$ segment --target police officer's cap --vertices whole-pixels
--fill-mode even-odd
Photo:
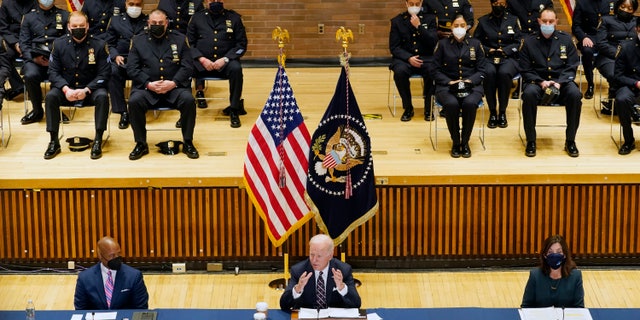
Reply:
[[[70,151],[75,152],[80,152],[85,150],[91,147],[93,140],[90,139],[85,137],[74,136],[74,137],[67,138],[66,141],[69,145],[69,147]]]
[[[174,155],[179,153],[180,151],[180,147],[183,143],[180,141],[167,140],[169,141],[164,141],[157,144],[155,145],[159,148],[159,152],[166,155]]]

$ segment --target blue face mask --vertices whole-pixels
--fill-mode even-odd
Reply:
[[[565,260],[565,256],[561,253],[551,253],[547,255],[545,259],[547,264],[550,268],[555,270],[561,267]]]
[[[542,34],[546,36],[550,36],[555,30],[555,26],[551,24],[551,25],[544,24],[540,26],[540,30]]]

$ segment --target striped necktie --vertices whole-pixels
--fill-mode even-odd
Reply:
[[[107,280],[105,286],[105,294],[108,308],[110,308],[114,286],[111,270],[107,270]]]
[[[327,309],[326,290],[325,282],[324,280],[322,271],[320,271],[317,281],[316,294],[316,304],[318,309]]]

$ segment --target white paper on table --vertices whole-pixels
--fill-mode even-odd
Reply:
[[[328,308],[329,313],[329,317],[334,318],[356,318],[360,317],[359,309],[355,308]]]
[[[551,307],[545,308],[523,308],[518,310],[520,315],[521,320],[561,320],[563,317],[563,309]]]
[[[82,320],[83,314],[73,314],[70,319],[71,320]]]
[[[378,315],[376,314],[378,313],[369,313],[371,314],[367,314],[367,320],[382,320],[382,318]]]
[[[583,308],[565,308],[564,311],[564,319],[567,320],[592,320],[592,318],[589,309]]]
[[[359,310],[356,308],[334,308],[322,309],[300,308],[298,315],[298,319],[308,319],[331,318],[360,318]]]
[[[117,314],[117,312],[87,312],[85,315],[85,320],[116,320]]]

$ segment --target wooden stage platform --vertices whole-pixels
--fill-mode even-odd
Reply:
[[[640,182],[640,166],[635,165],[640,155],[637,151],[627,156],[619,156],[609,136],[609,117],[598,117],[592,108],[593,100],[584,100],[580,127],[577,138],[580,158],[569,158],[563,150],[564,128],[538,128],[538,155],[534,158],[524,157],[524,148],[518,136],[518,114],[516,104],[512,101],[508,111],[509,128],[486,129],[486,151],[481,148],[476,129],[470,144],[473,156],[468,159],[453,159],[448,155],[451,144],[446,129],[438,130],[438,151],[433,149],[429,139],[429,124],[422,119],[422,101],[415,100],[416,117],[409,123],[400,122],[401,106],[398,98],[398,114],[394,118],[387,107],[389,72],[385,67],[352,67],[350,80],[362,113],[380,115],[381,119],[366,119],[374,153],[375,174],[379,182],[392,185],[454,184],[623,183]],[[194,142],[201,155],[201,159],[191,160],[184,155],[166,156],[155,151],[154,143],[170,139],[181,140],[181,132],[150,132],[148,136],[151,153],[138,161],[128,161],[128,154],[134,146],[132,131],[117,129],[118,115],[111,115],[111,135],[101,160],[89,160],[89,152],[71,153],[63,141],[63,152],[53,160],[46,161],[42,157],[49,139],[44,122],[23,126],[19,121],[24,112],[23,102],[4,102],[4,111],[10,113],[13,134],[8,147],[0,152],[0,188],[28,188],[184,186],[240,186],[248,134],[270,91],[276,72],[275,68],[245,68],[244,100],[248,114],[241,117],[243,127],[236,129],[230,128],[228,118],[221,115],[221,111],[227,104],[226,100],[210,101],[209,109],[199,109]],[[314,131],[333,94],[340,71],[339,67],[329,68],[291,68],[287,70],[296,97],[310,132]],[[65,124],[64,138],[78,135],[93,138],[93,109],[78,110],[77,119],[89,122]],[[149,115],[149,128],[172,128],[178,116],[177,111],[162,112],[158,120]],[[539,110],[539,124],[551,121],[564,123],[564,108]],[[206,94],[227,97],[226,83],[217,81]],[[615,137],[619,126],[614,122]],[[447,128],[445,122],[440,121],[441,128]]]

